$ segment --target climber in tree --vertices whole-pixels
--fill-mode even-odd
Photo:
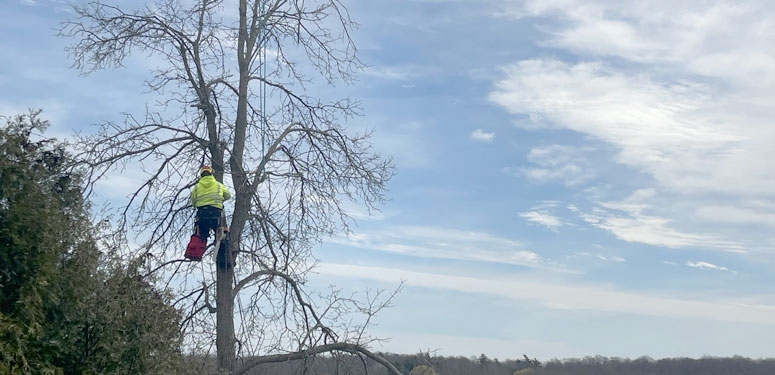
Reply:
[[[200,170],[200,179],[191,191],[191,205],[197,208],[196,217],[196,223],[197,235],[206,243],[209,236],[210,230],[216,231],[223,206],[223,202],[231,197],[231,195],[227,188],[221,183],[215,180],[210,166],[203,166]]]

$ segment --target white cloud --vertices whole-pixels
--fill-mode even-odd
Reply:
[[[664,218],[639,214],[622,215],[609,212],[598,212],[591,214],[583,215],[584,220],[597,227],[608,231],[624,241],[641,243],[672,248],[694,247],[701,248],[713,248],[736,252],[744,252],[745,248],[737,242],[723,240],[713,235],[699,234],[683,232],[670,227],[672,220]]]
[[[718,266],[707,262],[701,261],[695,262],[687,261],[686,265],[693,268],[697,268],[707,270],[711,270],[726,271],[734,273],[738,273],[735,271],[733,271],[727,268],[728,267]]]
[[[766,205],[758,205],[751,207],[727,206],[703,206],[698,208],[696,214],[700,217],[710,221],[733,223],[740,223],[760,225],[764,226],[775,227],[775,209]]]
[[[589,213],[579,212],[580,217],[585,221],[593,226],[610,232],[620,239],[626,241],[673,248],[682,248],[687,247],[706,248],[737,252],[745,252],[745,246],[739,242],[726,240],[715,235],[692,233],[683,231],[673,228],[674,220],[642,213],[651,207],[639,200],[643,197],[654,193],[649,189],[636,191],[628,200],[617,202],[602,202]]]
[[[526,250],[521,242],[510,239],[496,236],[487,233],[449,228],[421,226],[392,226],[377,231],[356,233],[346,237],[336,237],[327,241],[333,243],[361,248],[395,253],[409,256],[476,261],[510,264],[563,272],[572,272],[532,251]]]
[[[527,212],[519,213],[519,216],[530,222],[538,224],[546,227],[552,230],[556,231],[560,227],[564,225],[563,221],[559,218],[550,214],[545,212],[533,211],[529,211]]]
[[[621,263],[626,262],[626,259],[622,257],[616,256],[609,256],[607,257],[602,255],[598,255],[599,258],[606,261],[620,262]]]
[[[570,146],[554,145],[543,147],[538,147],[531,149],[527,156],[528,161],[536,165],[538,167],[525,168],[521,168],[522,173],[529,179],[538,182],[561,181],[567,186],[575,186],[585,182],[594,177],[588,162],[584,155],[585,150]]]
[[[532,208],[535,210],[541,210],[554,209],[559,206],[560,202],[561,201],[553,200],[542,200],[538,202],[539,203]]]
[[[344,212],[352,218],[358,221],[380,221],[385,220],[385,213],[381,211],[375,210],[370,210],[364,207],[352,202],[342,202]]]
[[[413,70],[412,68],[405,66],[374,66],[368,68],[364,70],[363,74],[369,76],[379,78],[379,79],[390,80],[407,81],[412,74]]]
[[[515,114],[540,112],[553,126],[565,128],[589,135],[614,145],[619,149],[618,162],[631,166],[650,174],[666,187],[683,191],[749,191],[764,192],[775,187],[775,177],[769,177],[752,168],[762,166],[759,158],[775,155],[775,151],[764,148],[764,144],[750,137],[751,129],[708,116],[708,112],[715,113],[713,106],[720,105],[706,99],[709,88],[690,82],[661,83],[653,81],[648,75],[620,72],[600,63],[583,63],[572,65],[555,60],[527,60],[503,68],[507,77],[496,84],[497,88],[489,98]],[[548,163],[553,160],[545,161],[539,151],[533,157],[535,161]],[[567,172],[576,173],[579,166],[568,163]],[[740,163],[744,159],[754,164],[750,168]]]
[[[579,283],[563,284],[524,278],[515,278],[489,279],[420,272],[389,268],[342,264],[322,263],[317,271],[323,275],[374,280],[395,284],[403,280],[408,286],[452,290],[470,293],[478,293],[505,297],[520,301],[531,301],[553,309],[566,310],[584,310],[682,318],[775,325],[775,306],[767,304],[739,300],[690,300],[621,291],[606,286]]]
[[[661,71],[662,60],[651,66],[638,65],[623,68],[602,62],[566,63],[555,59],[521,61],[504,68],[504,75],[489,98],[515,115],[538,114],[545,119],[542,126],[571,130],[611,144],[616,151],[615,162],[630,167],[633,176],[664,193],[660,206],[652,206],[649,213],[623,210],[619,207],[601,207],[599,212],[589,212],[584,217],[589,223],[612,233],[622,240],[674,248],[700,247],[738,251],[766,246],[757,242],[767,241],[759,234],[743,237],[731,228],[697,229],[710,222],[772,227],[775,222],[775,209],[769,206],[743,205],[744,200],[775,201],[775,174],[770,160],[775,160],[775,127],[771,126],[775,114],[768,103],[775,99],[775,88],[753,88],[747,82],[725,81],[733,78],[719,76],[720,83],[688,75],[683,78],[668,67]],[[546,157],[551,152],[532,152],[528,159],[539,166],[520,169],[530,179],[536,181],[563,181],[568,187],[585,181],[584,165],[572,157],[565,165],[562,158]],[[630,181],[620,180],[608,192],[614,191]],[[687,212],[702,220],[690,222]],[[710,234],[718,230],[725,231],[722,235]],[[603,194],[596,199],[609,199]],[[648,176],[651,182],[637,175]],[[725,240],[737,236],[738,240]]]
[[[669,0],[640,1],[634,0],[611,1],[605,0],[579,0],[547,1],[529,0],[521,3],[513,2],[512,14],[520,16],[554,16],[565,20],[560,26],[548,31],[549,36],[545,44],[602,57],[614,56],[640,63],[668,65],[692,73],[721,78],[736,84],[759,87],[771,87],[775,76],[775,67],[772,49],[768,48],[775,40],[775,33],[771,32],[771,20],[775,13],[775,5],[765,0],[741,2],[722,0],[677,3]]]
[[[481,129],[475,129],[470,135],[470,139],[481,142],[489,143],[495,140],[495,133],[493,132],[489,133],[485,132]]]
[[[519,217],[524,219],[529,222],[543,226],[555,232],[562,226],[575,226],[575,225],[567,221],[555,213],[561,202],[554,200],[543,200],[534,205],[529,211],[518,213]]]
[[[590,257],[609,262],[625,263],[627,261],[625,258],[618,256],[607,256],[600,254],[595,254],[587,252],[576,252],[575,255],[578,256],[586,257]]]
[[[719,0],[704,2],[580,0],[530,1],[524,2],[510,2],[506,13],[518,17],[549,17],[559,21],[543,29],[546,33],[545,45],[574,51],[589,61],[573,64],[548,59],[522,61],[504,68],[505,75],[490,98],[513,112],[547,119],[541,124],[570,129],[611,143],[619,149],[618,161],[651,175],[664,187],[682,193],[719,192],[773,197],[775,178],[767,161],[775,159],[773,112],[770,104],[775,98],[775,52],[770,47],[775,41],[771,20],[775,15],[775,4],[761,0],[742,3]],[[638,64],[607,64],[602,62],[611,57],[631,61]]]
[[[527,168],[523,169],[526,176],[530,179],[535,181],[542,182],[557,180],[565,181],[565,185],[572,186],[577,185],[587,179],[583,174],[582,169],[576,165],[572,164],[566,164],[555,169],[539,168]]]

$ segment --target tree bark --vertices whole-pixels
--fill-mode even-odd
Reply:
[[[216,287],[216,325],[216,343],[218,366],[220,374],[231,374],[234,369],[235,357],[235,337],[234,332],[233,309],[232,289],[234,277],[234,271],[229,248],[225,253],[219,251],[217,264]]]
[[[242,161],[247,127],[247,105],[249,74],[248,69],[248,51],[252,46],[246,46],[247,32],[247,0],[239,0],[239,26],[237,55],[239,71],[238,98],[235,123],[234,142],[230,159],[230,163],[235,192],[235,206],[231,226],[231,236],[234,240],[225,248],[225,252],[218,249],[216,287],[217,295],[216,344],[219,373],[229,375],[233,373],[235,364],[235,339],[233,313],[234,302],[233,297],[234,269],[233,247],[238,248],[248,211],[251,197]]]

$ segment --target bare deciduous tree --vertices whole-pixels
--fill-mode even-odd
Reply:
[[[351,222],[344,205],[353,200],[371,210],[384,200],[385,186],[392,174],[390,161],[371,152],[367,134],[348,133],[342,122],[357,113],[357,102],[347,99],[325,101],[308,94],[305,86],[316,76],[328,82],[352,80],[361,66],[350,33],[356,26],[339,0],[158,0],[131,10],[97,0],[74,8],[78,17],[62,24],[59,34],[76,40],[69,50],[75,66],[85,72],[121,66],[130,54],[140,52],[157,67],[146,85],[161,99],[140,118],[127,114],[123,123],[105,122],[98,133],[80,137],[81,159],[90,169],[90,185],[133,162],[146,173],[119,213],[118,228],[143,238],[142,255],[150,273],[164,274],[168,285],[181,286],[178,307],[188,312],[182,326],[190,350],[209,352],[214,331],[219,371],[242,375],[258,364],[310,357],[322,353],[352,353],[381,362],[393,373],[400,374],[393,365],[366,349],[372,340],[365,332],[374,314],[390,304],[394,293],[367,295],[364,301],[334,290],[324,298],[305,290],[306,276],[315,263],[310,249],[324,236],[346,231]],[[211,163],[217,181],[227,179],[234,190],[233,210],[227,209],[231,238],[229,251],[217,253],[217,261],[200,265],[180,259],[192,225],[192,210],[188,202],[188,193],[200,164]],[[355,312],[364,316],[359,324],[345,324]]]

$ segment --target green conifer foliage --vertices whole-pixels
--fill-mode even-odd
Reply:
[[[80,174],[72,168],[72,161],[62,144],[42,136],[49,123],[40,119],[39,111],[8,119],[0,129],[0,374],[171,374],[176,372],[180,356],[178,326],[181,315],[169,305],[169,295],[157,290],[128,266],[111,257],[109,243],[100,244],[100,229],[90,221],[88,203],[83,199]]]

